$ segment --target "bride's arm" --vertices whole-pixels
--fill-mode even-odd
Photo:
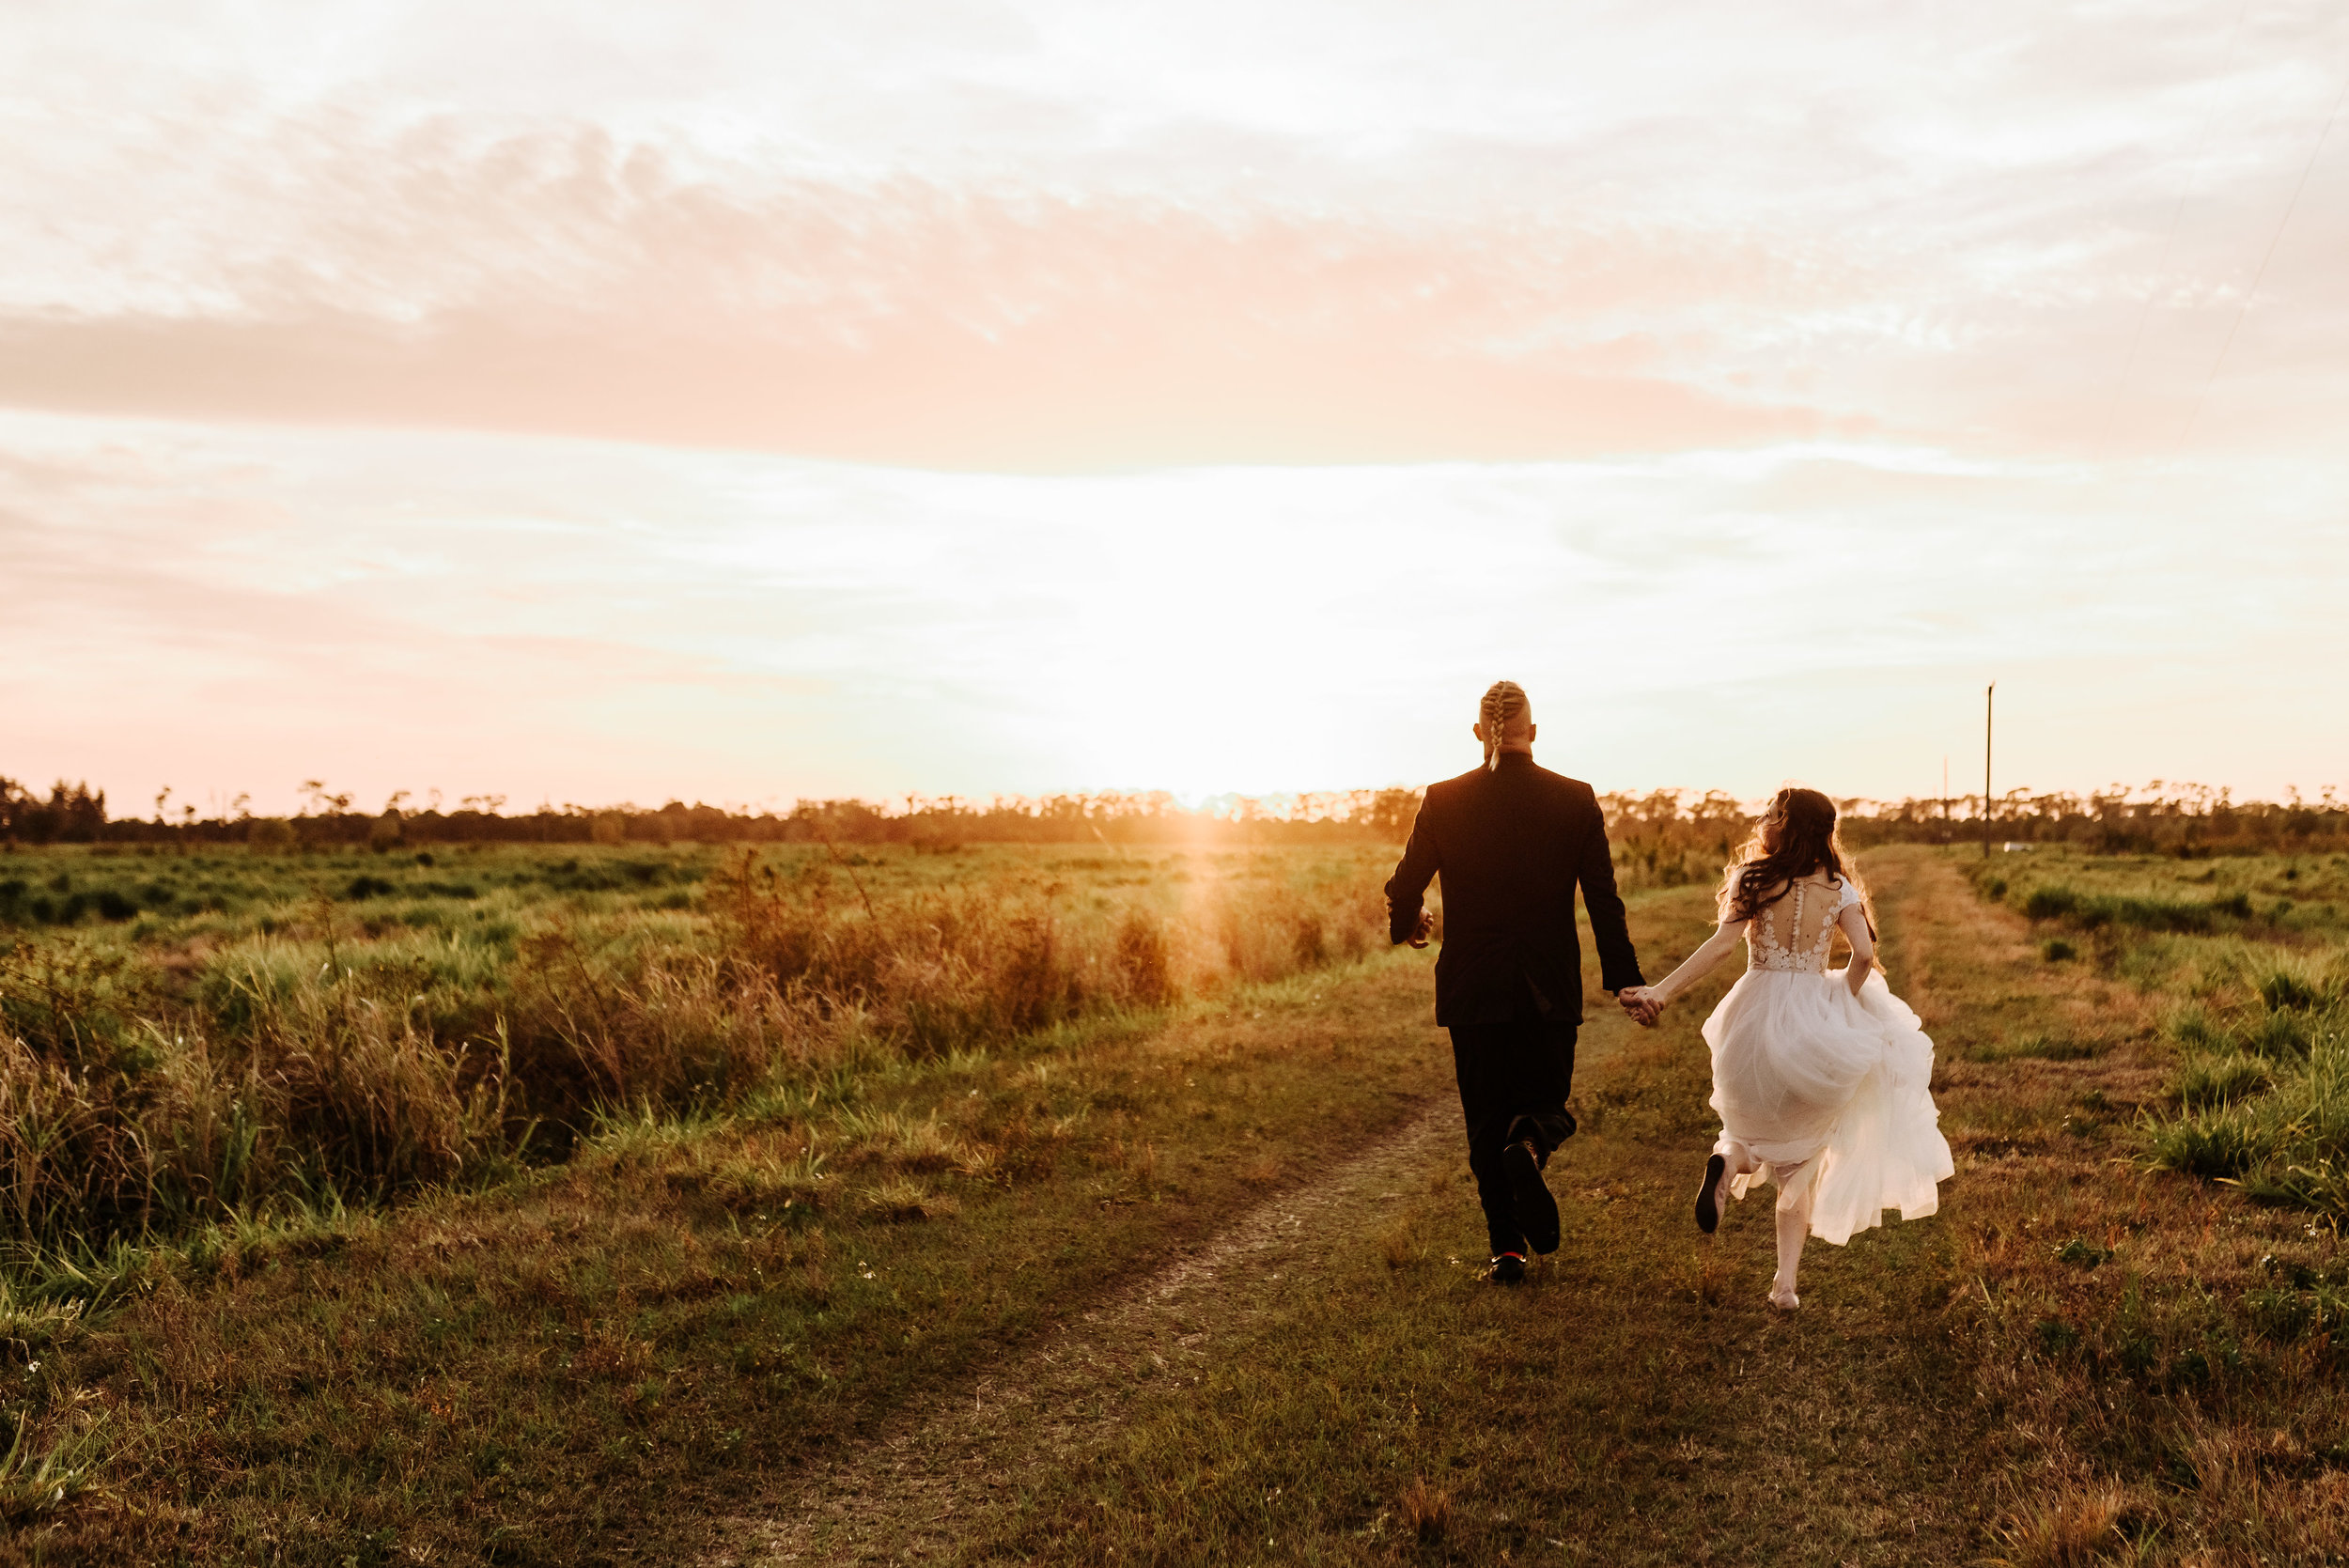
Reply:
[[[1844,971],[1851,995],[1858,996],[1868,975],[1875,967],[1875,946],[1863,908],[1856,904],[1843,909],[1837,919],[1851,946],[1851,957]]]
[[[1709,938],[1677,968],[1655,986],[1642,988],[1637,998],[1660,1007],[1710,972],[1735,947],[1745,932],[1746,921],[1722,922]]]

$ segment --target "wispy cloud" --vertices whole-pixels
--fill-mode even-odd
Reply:
[[[833,13],[678,8],[654,23],[416,6],[348,11],[291,33],[244,13],[54,12],[14,55],[7,260],[0,260],[0,398],[19,405],[552,431],[966,467],[1079,468],[1166,461],[1526,458],[1875,432],[2003,452],[2165,449],[2194,407],[2334,85],[2322,62],[2349,59],[2349,20],[2326,8],[2269,8],[2240,32],[2223,4],[2143,17],[2017,6],[1869,19],[1752,6],[1533,15],[1519,8],[1207,9],[937,4]],[[2349,236],[2347,145],[2281,248],[2204,435],[2225,445],[2303,440],[2349,344],[2349,281],[2326,261]]]

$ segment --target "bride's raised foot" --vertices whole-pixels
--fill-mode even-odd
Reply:
[[[1721,1190],[1726,1177],[1727,1162],[1723,1155],[1717,1152],[1708,1158],[1703,1182],[1695,1202],[1694,1212],[1696,1222],[1701,1232],[1710,1234],[1716,1231],[1721,1214],[1720,1202]]]
[[[1791,1311],[1799,1307],[1799,1299],[1792,1284],[1774,1278],[1767,1297],[1773,1305],[1783,1310]]]

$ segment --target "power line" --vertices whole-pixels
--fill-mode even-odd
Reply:
[[[2263,254],[2249,288],[2245,293],[2233,321],[2193,407],[2172,448],[2172,456],[2182,449],[2206,401],[2209,393],[2264,277],[2266,270],[2294,214],[2315,164],[2344,102],[2349,102],[2349,82],[2345,82],[2295,184],[2295,190]]]

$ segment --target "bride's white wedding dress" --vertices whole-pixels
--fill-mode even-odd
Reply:
[[[1702,1028],[1711,1050],[1714,1088],[1710,1101],[1724,1128],[1718,1148],[1736,1164],[1733,1144],[1741,1143],[1763,1169],[1734,1179],[1730,1189],[1740,1199],[1752,1181],[1777,1181],[1781,1209],[1812,1192],[1811,1233],[1835,1245],[1879,1223],[1887,1207],[1911,1219],[1937,1212],[1937,1183],[1954,1172],[1929,1089],[1934,1048],[1914,1012],[1891,993],[1879,973],[1870,973],[1855,997],[1843,971],[1825,968],[1838,917],[1862,900],[1851,882],[1804,878],[1745,924],[1750,966]]]

